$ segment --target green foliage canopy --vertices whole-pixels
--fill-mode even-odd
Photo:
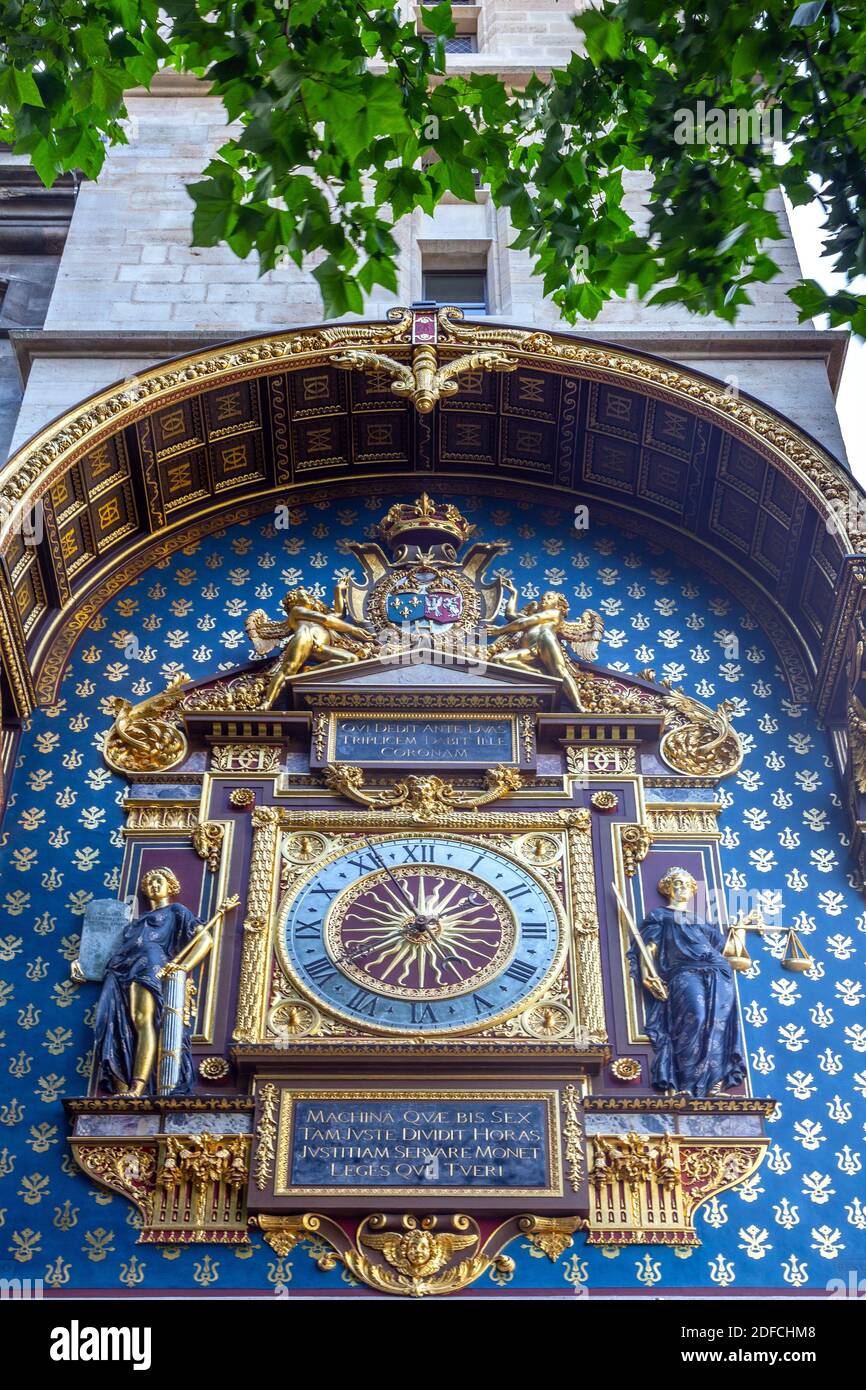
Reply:
[[[497,207],[508,208],[517,239],[565,320],[592,319],[612,295],[624,296],[631,285],[649,304],[677,303],[733,321],[753,285],[777,273],[766,244],[781,235],[768,196],[783,188],[793,204],[820,203],[826,248],[847,287],[833,294],[806,280],[790,291],[804,320],[819,313],[866,336],[866,296],[857,292],[857,277],[866,273],[866,16],[862,1],[712,0],[678,6],[651,0],[605,0],[576,19],[582,45],[567,64],[513,92],[495,74],[447,73],[443,40],[455,32],[448,0],[424,11],[429,43],[396,10],[345,0],[0,0],[0,138],[29,157],[45,184],[75,168],[97,178],[109,144],[124,142],[125,94],[166,67],[204,77],[222,101],[229,123],[226,141],[192,186],[194,245],[228,244],[240,258],[256,251],[263,273],[287,255],[301,267],[311,258],[328,317],[363,309],[362,291],[396,288],[394,223],[416,207],[430,213],[446,192],[472,201],[478,174]],[[682,111],[708,109],[765,111],[779,125],[781,147],[735,137],[723,143],[675,138]],[[626,173],[644,174],[649,189],[646,215],[632,214],[623,192]]]

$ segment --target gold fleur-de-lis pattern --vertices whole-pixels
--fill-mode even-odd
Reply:
[[[777,968],[781,946],[756,947],[752,968],[739,979],[754,1091],[779,1097],[768,1157],[754,1178],[708,1202],[697,1217],[702,1246],[694,1251],[585,1249],[580,1240],[553,1265],[525,1241],[512,1243],[515,1271],[506,1282],[486,1276],[476,1291],[500,1298],[527,1288],[574,1292],[624,1288],[658,1296],[668,1290],[821,1292],[862,1263],[866,1214],[863,1174],[866,1085],[866,911],[852,881],[842,813],[827,740],[808,708],[792,704],[773,647],[753,617],[712,582],[644,541],[599,526],[575,533],[569,515],[528,503],[454,498],[484,537],[509,543],[495,569],[517,585],[522,603],[551,588],[564,590],[575,610],[590,605],[603,615],[607,631],[598,659],[611,668],[635,672],[647,667],[711,705],[730,699],[747,750],[742,769],[721,791],[725,885],[783,900],[785,925],[794,925],[815,963],[807,974],[786,975]],[[37,711],[24,734],[0,851],[0,1275],[42,1279],[46,1289],[131,1293],[163,1288],[196,1293],[261,1290],[281,1296],[346,1287],[339,1271],[323,1272],[299,1249],[280,1261],[255,1235],[252,1250],[136,1246],[138,1214],[127,1202],[88,1181],[68,1156],[62,1099],[86,1091],[96,988],[72,985],[69,974],[87,901],[119,890],[122,780],[107,769],[100,755],[114,695],[140,700],[184,670],[195,677],[237,665],[251,656],[243,619],[253,607],[273,608],[284,590],[302,585],[327,598],[337,576],[352,570],[348,541],[367,535],[392,499],[368,498],[293,508],[286,531],[267,518],[219,532],[144,572],[94,618],[72,654],[55,706]]]

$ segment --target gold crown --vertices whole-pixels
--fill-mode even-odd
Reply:
[[[434,502],[425,492],[413,503],[398,503],[393,505],[379,524],[378,532],[388,543],[417,544],[422,546],[446,542],[456,543],[459,548],[477,528],[466,520],[454,505]]]

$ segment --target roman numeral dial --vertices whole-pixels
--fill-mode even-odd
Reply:
[[[310,873],[285,905],[278,939],[284,966],[299,988],[327,1011],[384,1032],[419,1034],[477,1030],[526,1006],[561,965],[566,944],[561,909],[545,885],[518,859],[468,838],[419,834],[358,839],[357,846],[337,853]]]

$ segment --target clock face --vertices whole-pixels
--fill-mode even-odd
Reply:
[[[386,1032],[439,1033],[485,1027],[523,1007],[561,963],[565,938],[554,899],[529,869],[508,854],[459,837],[420,835],[382,837],[331,856],[312,871],[287,904],[279,934],[282,962],[298,987],[331,1013]]]

